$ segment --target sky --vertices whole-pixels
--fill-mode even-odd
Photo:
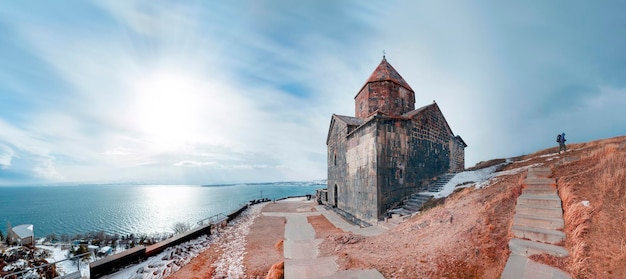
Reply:
[[[466,168],[489,159],[517,156],[556,146],[556,134],[564,132],[570,144],[626,134],[626,118],[622,113],[626,105],[626,31],[625,2],[613,1],[318,1],[133,1],[129,0],[85,1],[24,1],[6,1],[0,10],[0,185],[44,185],[62,183],[124,183],[205,184],[326,179],[326,139],[332,113],[353,116],[355,95],[380,62],[384,51],[387,59],[416,92],[416,109],[436,101],[453,131],[466,141]]]

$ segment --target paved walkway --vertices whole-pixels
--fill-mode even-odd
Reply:
[[[316,239],[314,229],[307,219],[308,216],[319,215],[323,215],[334,225],[342,230],[366,236],[371,236],[380,234],[386,230],[375,226],[365,228],[361,228],[348,223],[335,213],[327,210],[322,206],[316,206],[317,212],[306,211],[298,212],[263,212],[262,214],[266,216],[281,216],[286,218],[285,237],[283,246],[285,261],[284,269],[285,273],[285,278],[298,278],[296,279],[312,278],[337,279],[342,278],[385,279],[376,269],[360,270],[352,270],[338,271],[338,267],[336,263],[336,257],[319,257],[318,245],[322,243],[323,239]],[[285,200],[280,202],[305,202],[303,201],[297,201]]]
[[[532,261],[527,257],[534,254],[549,254],[557,256],[567,256],[568,252],[565,248],[555,245],[565,240],[565,235],[561,230],[564,224],[562,214],[561,200],[557,193],[556,182],[553,178],[548,178],[551,174],[551,168],[529,168],[522,193],[517,200],[516,212],[512,229],[514,235],[519,238],[514,238],[509,241],[509,248],[511,252],[501,278],[506,279],[561,279],[572,278],[567,274],[559,269]]]

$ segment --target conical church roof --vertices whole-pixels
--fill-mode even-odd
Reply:
[[[372,82],[389,81],[393,82],[413,92],[415,91],[411,88],[408,84],[396,70],[389,64],[384,56],[381,62],[366,82],[364,86],[367,84]]]

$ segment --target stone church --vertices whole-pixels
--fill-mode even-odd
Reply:
[[[467,146],[460,136],[454,135],[439,107],[435,102],[415,109],[415,92],[396,70],[387,61],[384,55],[382,61],[362,87],[355,97],[355,117],[332,114],[327,140],[328,158],[328,169],[326,203],[332,205],[345,216],[369,223],[373,223],[383,218],[387,210],[396,205],[405,197],[424,189],[429,181],[440,175],[464,170],[464,150]]]

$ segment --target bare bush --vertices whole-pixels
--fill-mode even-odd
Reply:
[[[183,222],[179,222],[175,224],[172,229],[173,229],[174,233],[177,234],[183,233],[187,231],[191,228],[190,224]]]

